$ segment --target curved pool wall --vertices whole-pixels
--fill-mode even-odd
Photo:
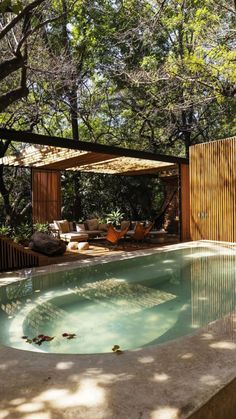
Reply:
[[[140,417],[154,419],[165,417],[165,419],[195,419],[212,417],[212,411],[216,417],[234,418],[236,407],[235,401],[236,375],[235,371],[236,357],[236,316],[231,313],[223,318],[198,329],[195,333],[163,344],[148,346],[137,350],[125,351],[120,357],[113,353],[89,355],[51,354],[21,350],[0,345],[0,405],[1,413],[5,418],[20,417],[38,417],[48,419],[55,417],[65,419],[69,417],[83,418],[122,419],[126,417],[133,419]],[[89,266],[128,257],[126,253],[114,255],[116,257],[97,258],[89,261],[36,268],[30,272],[16,272],[0,274],[0,286],[12,284],[26,275],[37,276],[47,272],[65,271],[78,265]],[[174,249],[196,246],[202,247],[205,243],[201,242],[193,242],[149,251],[131,252],[128,256],[146,255],[154,252],[164,252]],[[217,253],[225,253],[225,247],[215,243],[206,243],[214,248]],[[205,272],[202,278],[207,278]],[[199,308],[197,314],[201,314]]]
[[[218,246],[208,243],[198,243],[195,247],[182,245],[169,247],[165,250],[130,254],[128,258],[119,261],[112,258],[101,264],[101,259],[70,270],[54,266],[55,272],[41,275],[39,268],[33,272],[27,271],[19,273],[30,277],[12,283],[0,288],[0,321],[1,331],[0,342],[4,345],[32,351],[59,353],[96,353],[111,352],[113,345],[118,344],[124,350],[133,349],[167,342],[185,335],[194,333],[197,329],[234,312],[235,308],[236,255],[234,246]],[[40,345],[29,343],[21,337],[26,336],[31,339],[41,334],[55,337],[51,342],[44,342]],[[74,338],[69,340],[62,336],[64,332],[77,334]]]

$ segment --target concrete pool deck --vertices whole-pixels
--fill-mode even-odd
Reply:
[[[236,407],[236,398],[232,397],[232,392],[235,388],[236,366],[236,316],[233,314],[197,330],[194,335],[182,337],[174,341],[163,344],[125,352],[120,355],[114,353],[94,355],[68,355],[37,353],[0,346],[0,419],[20,418],[29,419],[83,418],[90,419],[168,419],[192,417],[197,418],[222,418],[226,419],[235,417]],[[16,273],[0,275],[0,285],[10,284],[22,277]],[[185,244],[167,247],[155,251],[163,251],[186,246]],[[120,254],[106,258],[106,261],[123,258]],[[94,259],[90,261],[83,261],[83,265],[99,263]],[[140,252],[140,255],[153,253],[154,249]],[[38,268],[33,271],[33,275],[37,275],[42,269]],[[127,257],[134,257],[139,253],[133,252]],[[49,266],[50,272],[59,267]],[[67,270],[69,266],[62,266],[58,268]],[[193,247],[203,243],[191,243]],[[221,397],[217,402],[217,392]]]

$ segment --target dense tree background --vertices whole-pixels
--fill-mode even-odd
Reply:
[[[0,7],[0,126],[68,137],[100,143],[184,156],[188,154],[189,146],[200,142],[236,135],[235,113],[236,75],[235,28],[236,6],[235,1],[191,0],[96,0],[50,0],[20,1],[3,0]],[[64,198],[63,203],[64,214],[77,219],[96,214],[100,215],[118,208],[128,216],[146,218],[151,213],[156,213],[162,204],[163,194],[158,179],[133,179],[116,177],[67,173],[63,175]],[[29,172],[0,168],[0,222],[12,224],[29,218],[30,210]],[[16,153],[20,145],[2,140],[0,142],[0,158],[8,153]]]

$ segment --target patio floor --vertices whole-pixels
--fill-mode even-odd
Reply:
[[[105,240],[97,239],[92,240],[89,244],[89,250],[80,251],[74,250],[66,251],[64,255],[60,256],[48,257],[44,258],[45,262],[45,265],[58,264],[66,262],[88,259],[96,257],[117,254],[120,252],[129,252],[135,250],[139,250],[148,249],[165,246],[169,244],[175,244],[179,242],[177,235],[171,235],[166,239],[164,243],[153,243],[149,242],[139,243],[125,240],[115,247],[109,244]]]

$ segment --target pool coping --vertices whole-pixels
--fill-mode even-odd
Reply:
[[[220,390],[235,378],[236,344],[232,337],[232,331],[226,328],[228,316],[197,330],[194,334],[179,338],[177,340],[136,350],[126,351],[120,356],[112,353],[90,355],[48,354],[37,352],[32,352],[0,346],[0,370],[7,374],[0,374],[0,402],[1,412],[5,412],[4,418],[23,417],[28,414],[45,419],[53,417],[62,418],[70,418],[123,419],[127,417],[131,419],[141,418],[162,419],[186,418],[195,412]],[[199,241],[130,252],[123,252],[118,254],[70,263],[70,267],[74,268],[119,260],[123,255],[128,258],[188,247],[209,246],[209,241]],[[0,275],[0,287],[24,279],[25,270]],[[68,265],[61,264],[32,269],[31,276],[42,275],[42,269],[48,273],[68,269]],[[214,243],[214,248],[223,246],[232,247],[231,243]],[[236,315],[234,320],[236,325]]]

